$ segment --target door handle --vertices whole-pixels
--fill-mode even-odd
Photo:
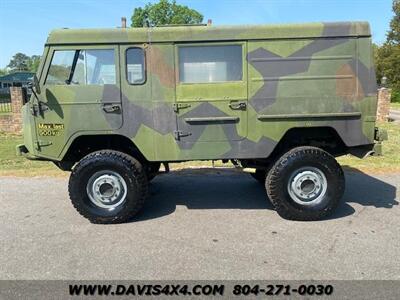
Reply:
[[[119,112],[121,110],[121,106],[118,104],[103,104],[103,110],[107,113]]]
[[[245,110],[247,106],[246,102],[233,102],[229,104],[229,107],[234,110]]]

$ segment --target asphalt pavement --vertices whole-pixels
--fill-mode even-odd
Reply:
[[[400,110],[395,110],[391,109],[389,113],[389,119],[394,121],[396,122],[400,122]]]
[[[347,186],[343,201],[336,213],[330,219],[316,222],[297,222],[284,220],[275,213],[267,199],[263,187],[248,175],[229,170],[184,170],[158,176],[151,185],[151,195],[142,212],[133,222],[115,225],[92,225],[75,211],[69,200],[67,190],[67,179],[0,177],[0,279],[230,279],[400,279],[400,261],[399,257],[400,241],[400,216],[399,199],[400,173],[382,175],[366,174],[358,172],[346,172]]]

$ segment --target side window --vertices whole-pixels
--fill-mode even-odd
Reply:
[[[100,50],[77,50],[55,51],[53,57],[46,80],[46,84],[69,85],[93,85],[116,84],[116,68],[115,63],[114,50],[110,49],[102,49]]]
[[[126,52],[126,70],[127,74],[126,74],[128,82],[131,84],[140,84],[144,83],[146,79],[145,76],[145,57],[144,50],[140,48],[129,48]]]
[[[181,83],[208,83],[234,81],[241,81],[243,72],[242,67],[242,45],[222,45],[220,46],[179,46],[179,78]]]
[[[46,84],[50,84],[54,85],[59,84],[66,84],[69,78],[71,72],[75,54],[76,51],[72,50],[68,50],[66,51],[55,51],[52,60],[48,73],[46,80]]]
[[[86,84],[102,85],[105,84],[116,84],[116,72],[115,61],[114,50],[86,50],[85,53],[85,58],[86,64],[85,63],[86,78]]]

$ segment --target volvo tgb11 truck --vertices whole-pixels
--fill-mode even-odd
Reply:
[[[377,100],[370,27],[366,22],[341,22],[284,25],[230,26],[171,26],[147,28],[87,29],[63,29],[51,31],[46,42],[40,65],[32,85],[33,94],[23,108],[23,122],[24,144],[17,147],[18,153],[32,159],[51,161],[63,170],[71,172],[68,189],[72,203],[80,214],[94,223],[117,223],[129,221],[140,211],[148,194],[148,183],[157,173],[162,163],[207,160],[233,161],[238,167],[256,170],[252,175],[264,185],[269,199],[280,216],[294,220],[318,220],[331,214],[338,205],[345,189],[345,180],[342,169],[334,157],[351,154],[361,158],[381,151],[381,143],[386,137],[385,132],[376,127]]]

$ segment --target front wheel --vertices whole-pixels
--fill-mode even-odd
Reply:
[[[147,196],[148,185],[146,173],[139,162],[132,157],[118,151],[102,150],[90,154],[85,157],[76,165],[71,174],[69,182],[69,193],[72,203],[78,212],[93,223],[108,224],[126,222],[141,209]]]
[[[321,149],[314,147],[305,146],[292,149],[277,160],[267,176],[265,184],[268,196],[279,215],[286,219],[306,221],[317,220],[324,218],[330,215],[338,205],[344,192],[345,182],[343,171],[333,156]]]

